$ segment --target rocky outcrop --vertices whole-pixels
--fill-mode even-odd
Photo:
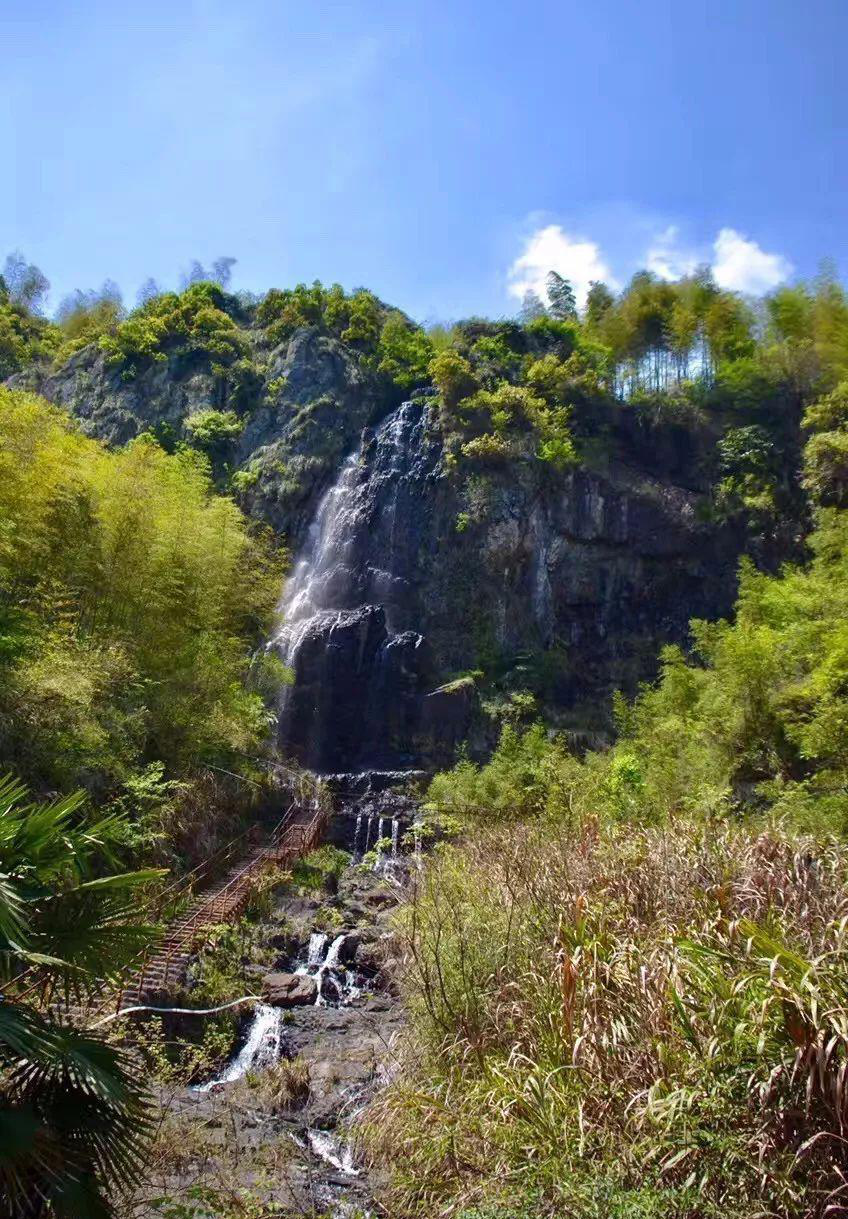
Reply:
[[[284,750],[296,753],[306,765],[325,771],[333,762],[359,761],[364,740],[371,742],[369,763],[377,766],[382,755],[392,757],[392,743],[408,739],[416,724],[418,694],[427,665],[422,637],[411,631],[392,636],[387,628],[385,608],[381,606],[368,605],[313,620],[301,637],[293,662],[296,683],[286,695],[285,713],[280,724],[280,742]]]
[[[271,972],[262,978],[262,995],[266,1002],[273,1006],[284,1007],[305,1006],[315,1003],[318,992],[316,981],[311,977],[294,973],[280,972]]]
[[[603,733],[610,726],[611,694],[618,687],[630,692],[654,674],[659,648],[668,641],[685,641],[691,616],[718,617],[733,604],[738,539],[702,519],[696,467],[686,466],[691,486],[651,467],[625,436],[616,438],[611,457],[558,474],[527,460],[456,474],[446,460],[427,398],[402,404],[373,431],[365,431],[358,451],[345,463],[322,504],[289,586],[277,646],[296,674],[294,689],[283,697],[280,744],[318,770],[388,769],[445,763],[464,740],[483,753],[493,739],[480,714],[474,669],[499,674],[501,695],[534,689],[563,727],[582,733]]]
[[[314,503],[347,452],[357,443],[363,427],[378,418],[391,404],[384,384],[362,367],[349,347],[315,328],[303,327],[277,347],[268,348],[263,331],[247,329],[243,332],[252,349],[253,386],[246,401],[235,397],[231,382],[205,353],[176,351],[159,360],[149,360],[130,376],[119,366],[110,365],[97,345],[84,348],[59,369],[34,365],[8,381],[11,387],[32,390],[74,413],[87,433],[112,445],[122,445],[146,430],[169,442],[186,438],[186,418],[202,409],[235,410],[245,422],[242,433],[222,455],[232,469],[249,471],[251,483],[241,494],[247,510],[274,526],[295,545],[300,542],[314,511]]]

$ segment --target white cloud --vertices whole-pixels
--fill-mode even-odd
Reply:
[[[680,244],[678,226],[670,225],[655,237],[645,256],[645,267],[664,280],[676,280],[692,274],[702,260],[696,251]]]
[[[764,251],[755,241],[751,241],[732,228],[722,228],[714,243],[713,273],[717,284],[722,288],[741,292],[758,294],[770,290],[788,278],[793,269],[791,263],[781,255]]]
[[[636,270],[645,268],[664,280],[675,281],[690,275],[700,266],[710,264],[716,284],[723,289],[758,295],[768,292],[791,276],[793,268],[789,260],[779,253],[766,251],[756,242],[730,226],[722,227],[712,242],[703,244],[687,239],[675,223],[662,227],[656,223],[642,222],[611,229],[609,224],[601,225],[603,243],[583,235],[576,235],[554,223],[535,228],[525,240],[520,254],[509,267],[507,283],[509,294],[520,301],[529,290],[547,301],[546,279],[550,271],[556,271],[572,283],[579,308],[584,306],[590,283],[599,279],[615,290]],[[611,263],[617,268],[618,276],[613,272]]]
[[[613,287],[618,286],[596,242],[567,234],[560,225],[551,224],[537,230],[526,240],[523,252],[512,264],[508,274],[510,295],[522,300],[527,291],[533,291],[544,301],[546,297],[546,277],[550,271],[555,271],[571,282],[579,306],[583,307],[590,284],[594,280],[603,281]]]

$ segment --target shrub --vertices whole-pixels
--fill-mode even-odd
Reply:
[[[429,373],[439,393],[446,416],[450,420],[461,401],[472,393],[476,387],[476,383],[470,362],[454,350],[450,348],[438,352],[429,365]]]
[[[208,408],[191,413],[185,420],[185,428],[197,446],[208,451],[219,451],[240,435],[245,423],[232,411],[224,411]]]
[[[391,312],[387,317],[381,330],[378,354],[379,361],[378,370],[389,377],[404,390],[425,383],[428,377],[429,363],[433,356],[432,344],[423,330],[413,325],[400,312]]]
[[[247,354],[247,343],[233,320],[223,308],[227,298],[218,284],[202,282],[193,284],[180,294],[168,293],[153,298],[134,311],[113,333],[101,336],[100,345],[109,363],[122,367],[127,375],[133,375],[146,361],[164,361],[172,353],[190,354],[197,353],[225,368]]]

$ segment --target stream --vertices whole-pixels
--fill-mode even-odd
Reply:
[[[260,1002],[245,1020],[234,1051],[214,1077],[185,1090],[179,1099],[181,1117],[221,1142],[221,1166],[238,1150],[227,1177],[245,1189],[266,1176],[275,1181],[266,1198],[297,1213],[346,1217],[374,1215],[373,1183],[359,1157],[354,1123],[375,1089],[393,1070],[392,1046],[401,1022],[401,1011],[385,963],[392,953],[391,920],[414,856],[402,854],[403,827],[398,817],[364,816],[350,827],[350,845],[359,844],[354,860],[382,841],[383,848],[368,866],[353,862],[339,877],[337,892],[311,896],[285,894],[277,902],[262,933],[270,944],[285,944],[272,968],[314,982],[314,999],[287,1007]],[[266,1094],[264,1082],[277,1062],[297,1060],[308,1079],[308,1094],[282,1103]],[[331,931],[314,924],[319,913],[325,918],[329,909],[340,926]],[[187,1171],[179,1182],[166,1183],[176,1194],[190,1179]],[[267,1163],[284,1164],[268,1175]]]

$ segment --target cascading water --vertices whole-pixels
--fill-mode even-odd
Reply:
[[[297,967],[295,972],[300,975],[311,975],[320,966],[329,936],[325,933],[311,933],[307,951],[307,960]]]
[[[270,1066],[279,1059],[281,1040],[282,1009],[259,1003],[244,1044],[219,1077],[195,1088],[196,1092],[203,1093],[217,1086],[233,1082],[245,1076],[249,1071]]]
[[[289,664],[294,660],[305,633],[312,627],[331,623],[336,620],[357,577],[352,567],[352,551],[356,540],[355,515],[362,507],[357,493],[360,470],[360,454],[358,450],[344,462],[337,481],[324,496],[311,526],[305,551],[298,560],[288,581],[277,612],[283,623],[272,641],[284,662]],[[282,691],[281,715],[285,715],[288,687]]]
[[[344,1004],[350,1002],[360,994],[355,973],[341,964],[341,951],[349,933],[343,931],[330,942],[330,936],[324,933],[311,933],[306,960],[296,967],[295,973],[313,978],[317,988],[315,1006],[326,1006],[328,1002],[327,991],[330,997]]]
[[[426,681],[423,638],[411,628],[418,616],[417,583],[422,537],[422,503],[437,460],[426,432],[422,404],[408,401],[392,412],[374,432],[365,432],[360,447],[345,460],[335,481],[321,501],[278,608],[280,626],[269,645],[294,672],[295,684],[282,689],[279,710],[279,744],[313,769],[323,773],[409,764],[413,756],[399,753],[395,742],[412,739]]]

